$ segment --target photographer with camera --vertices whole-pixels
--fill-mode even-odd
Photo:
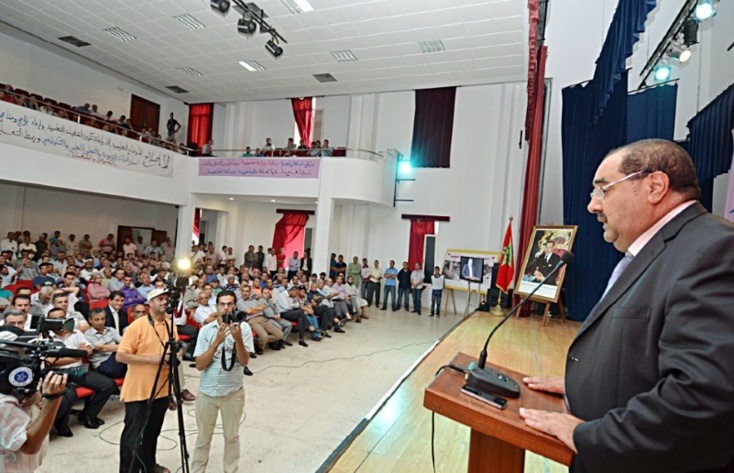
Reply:
[[[36,392],[30,396],[22,397],[13,389],[3,389],[0,394],[0,465],[4,473],[25,473],[35,471],[41,464],[47,452],[49,434],[61,402],[61,397],[66,389],[67,376],[49,372],[41,382],[41,392]],[[10,326],[0,327],[0,351],[11,351],[24,354],[23,349],[5,345],[1,341],[14,341],[23,333],[22,329]]]
[[[196,367],[201,373],[199,391],[196,402],[196,418],[198,433],[191,466],[191,473],[202,473],[206,470],[212,438],[218,414],[221,410],[224,445],[223,471],[228,472],[236,472],[240,455],[239,426],[245,403],[245,391],[242,370],[249,363],[249,352],[254,350],[252,333],[249,326],[241,320],[235,321],[236,296],[233,292],[225,290],[217,295],[216,304],[218,316],[213,322],[206,325],[201,329],[194,354],[196,358]]]
[[[170,352],[165,352],[165,362],[161,368],[157,383],[155,383],[158,368],[169,338],[169,331],[178,339],[174,324],[166,313],[169,295],[167,289],[154,289],[148,293],[148,303],[150,307],[150,314],[146,317],[140,317],[129,325],[122,338],[116,356],[117,361],[129,365],[120,396],[125,405],[124,427],[120,441],[120,473],[128,473],[131,464],[135,462],[135,471],[169,471],[156,464],[156,452],[158,439],[169,403],[169,390],[168,377],[170,370],[171,356]],[[155,394],[148,417],[145,414],[151,392]],[[138,442],[139,446],[135,460],[132,455]]]

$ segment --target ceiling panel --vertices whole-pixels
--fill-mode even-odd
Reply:
[[[251,36],[240,35],[236,30],[237,14],[233,11],[225,17],[213,12],[204,0],[25,0],[21,2],[0,2],[0,18],[5,22],[147,84],[164,93],[189,102],[204,101],[221,102],[283,98],[294,96],[362,93],[524,79],[526,40],[523,36],[525,0],[310,0],[315,11],[292,15],[279,0],[263,0],[256,2],[268,15],[267,22],[289,42],[280,44],[285,53],[276,60],[264,48],[269,36],[258,32]],[[187,12],[206,26],[192,32],[171,18]],[[418,42],[441,40],[446,48],[443,52],[422,54]],[[358,61],[338,64],[329,51],[351,49]],[[113,26],[119,27],[137,38],[123,43],[102,30]],[[267,70],[253,73],[245,70],[237,63],[244,58],[259,61]],[[57,40],[61,35],[73,35],[93,45],[80,49]],[[313,79],[312,74],[329,72],[339,82],[322,84]],[[191,77],[175,69],[184,66],[194,67],[205,75]],[[189,90],[190,94],[172,94],[164,87],[175,83]]]

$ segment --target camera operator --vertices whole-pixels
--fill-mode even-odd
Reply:
[[[24,398],[11,390],[0,392],[0,463],[3,473],[25,473],[34,471],[41,465],[48,448],[48,436],[61,402],[61,396],[66,389],[67,375],[60,375],[49,372],[42,381],[41,388],[43,400],[39,403],[41,396],[39,392]],[[14,350],[23,355],[23,349],[3,345],[2,341],[13,341],[23,334],[22,329],[10,326],[0,327],[0,347],[4,350]]]
[[[168,395],[169,391],[168,376],[170,371],[171,353],[166,351],[164,362],[154,391],[154,384],[158,367],[169,337],[169,330],[173,331],[174,339],[178,339],[174,324],[166,313],[168,302],[168,290],[159,288],[149,292],[147,301],[150,307],[150,314],[146,317],[140,317],[129,325],[119,345],[116,360],[129,366],[121,392],[121,399],[125,404],[124,428],[120,439],[120,473],[128,473],[131,463],[135,462],[134,471],[167,471],[156,464],[156,452],[158,439],[169,403]],[[145,416],[147,405],[151,392],[155,393],[149,416]],[[133,451],[139,442],[137,457],[133,460]]]
[[[245,391],[242,370],[249,363],[249,352],[254,350],[252,333],[248,324],[243,322],[235,322],[230,319],[235,309],[236,297],[233,292],[225,290],[217,295],[216,304],[218,316],[213,322],[206,325],[201,329],[194,354],[196,358],[196,367],[201,373],[199,391],[196,402],[196,418],[198,433],[191,468],[191,473],[203,473],[207,466],[212,437],[219,412],[221,412],[224,446],[223,471],[228,472],[236,472],[240,455],[239,426],[245,404]],[[231,367],[228,371],[224,365]]]
[[[113,380],[101,374],[92,371],[81,374],[78,385],[86,387],[96,392],[91,396],[85,398],[85,406],[78,419],[86,428],[96,429],[105,422],[98,418],[99,413],[111,395],[117,391],[117,386]],[[71,409],[78,399],[76,389],[68,389],[64,395],[54,425],[59,436],[72,437],[73,434],[68,425]],[[89,357],[93,352],[92,347],[81,332],[75,330],[71,332],[64,329],[48,333],[51,340],[61,340],[67,348],[85,350]],[[46,366],[66,370],[86,368],[79,357],[63,357],[61,358],[49,358],[45,360]],[[48,318],[55,319],[65,319],[66,315],[63,308],[52,308],[48,314]]]

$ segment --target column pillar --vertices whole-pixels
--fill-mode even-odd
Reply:
[[[328,271],[329,258],[331,249],[331,223],[334,211],[334,200],[330,197],[320,197],[316,209],[316,226],[315,224],[312,244],[313,272],[319,273],[323,271]]]
[[[189,204],[178,206],[178,218],[177,231],[176,248],[175,248],[177,257],[187,256],[188,257],[192,256],[191,253],[191,248],[195,209],[197,200],[195,195],[189,195]]]

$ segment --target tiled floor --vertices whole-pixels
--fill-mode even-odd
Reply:
[[[250,368],[255,372],[254,376],[244,378],[247,391],[245,413],[240,431],[243,451],[240,462],[240,472],[314,472],[373,408],[400,377],[441,337],[461,318],[452,314],[436,319],[404,312],[379,311],[371,307],[368,311],[370,318],[361,324],[349,324],[346,334],[331,333],[333,338],[318,342],[309,342],[309,348],[294,346],[279,352],[269,352],[251,361]],[[73,438],[52,437],[49,452],[39,472],[116,471],[119,465],[118,448],[124,410],[122,402],[109,402],[100,415],[107,423],[98,430],[88,430],[72,421]],[[158,463],[175,471],[180,465],[176,414],[168,412],[158,446]],[[184,413],[187,444],[191,453],[196,437],[194,406],[192,402],[186,405]],[[217,472],[222,468],[222,437],[219,429],[215,432],[208,471]],[[196,394],[198,384],[198,372],[186,366],[187,388]]]

